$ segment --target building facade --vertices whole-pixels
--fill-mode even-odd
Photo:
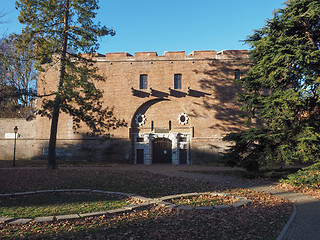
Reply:
[[[186,55],[184,51],[165,52],[162,56],[158,56],[156,52],[137,52],[134,56],[127,53],[109,53],[97,56],[96,64],[99,69],[99,73],[105,77],[106,82],[99,82],[97,86],[104,91],[104,102],[106,106],[113,107],[115,116],[126,121],[129,126],[112,130],[110,139],[89,138],[82,133],[74,133],[72,126],[72,118],[66,115],[61,115],[58,128],[57,155],[62,158],[86,158],[100,161],[127,162],[150,165],[155,163],[182,164],[217,161],[229,143],[222,141],[223,136],[229,132],[241,130],[243,121],[239,107],[235,99],[235,94],[241,90],[234,82],[234,78],[239,78],[246,72],[248,60],[248,52],[243,50],[226,50],[221,52],[211,51],[195,51]],[[49,136],[50,123],[48,119],[37,116],[35,139],[38,139],[37,146],[39,150],[36,157],[44,158],[47,154],[47,144]],[[39,92],[54,88],[57,84],[58,74],[56,70],[52,69],[44,74],[44,81],[39,81]]]

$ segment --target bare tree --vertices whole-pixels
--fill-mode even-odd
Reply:
[[[13,43],[14,36],[10,36],[12,37],[0,39],[0,117],[30,117],[33,113],[34,102],[36,94],[37,82],[37,73],[33,66],[33,62],[29,60],[27,54],[31,51],[27,48],[25,52],[16,53],[14,47]],[[29,48],[33,48],[30,45]]]

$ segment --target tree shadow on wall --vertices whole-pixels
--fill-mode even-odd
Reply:
[[[212,129],[219,129],[225,132],[236,131],[240,130],[244,123],[243,113],[240,109],[241,107],[240,103],[236,101],[236,94],[241,92],[241,86],[235,83],[235,72],[241,68],[241,75],[245,74],[247,69],[245,63],[246,62],[227,60],[229,61],[221,60],[212,60],[208,65],[206,69],[202,72],[194,69],[194,73],[204,75],[199,81],[200,88],[206,92],[211,92],[212,95],[202,99],[202,103],[194,102],[194,104],[198,105],[206,111],[211,111],[215,119],[219,120],[219,123],[214,123],[209,127]],[[192,108],[191,113],[194,116],[201,116],[201,113]]]
[[[76,139],[57,139],[56,156],[59,165],[59,161],[77,161],[77,160],[89,162],[117,163],[123,164],[122,163],[126,164],[130,163],[130,141],[128,140],[114,138],[96,137],[91,137],[84,134],[79,134]],[[39,146],[40,150],[40,154],[32,159],[48,159],[48,146],[49,140],[43,140]]]
[[[134,161],[134,152],[131,152],[131,143],[129,140],[113,138],[109,138],[89,137],[83,134],[77,139],[57,139],[57,146],[56,150],[57,162],[58,165],[66,162],[69,162],[76,165],[80,163],[88,164],[92,163],[121,164],[132,164]],[[201,144],[202,148],[196,147],[189,150],[190,162],[191,164],[212,163],[222,163],[221,153],[222,147],[211,144]],[[48,144],[49,140],[43,140],[38,146],[40,150],[38,155],[33,157],[32,160],[48,160]],[[18,155],[16,159],[19,159]]]

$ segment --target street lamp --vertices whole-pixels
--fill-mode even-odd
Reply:
[[[13,165],[12,165],[14,168],[15,164],[15,158],[16,146],[16,142],[18,130],[18,128],[16,125],[13,130],[14,130],[14,150],[13,161]]]

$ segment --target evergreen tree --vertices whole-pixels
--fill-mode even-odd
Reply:
[[[44,100],[42,108],[38,113],[42,115],[51,118],[51,128],[49,146],[48,169],[52,169],[56,168],[56,142],[58,122],[60,112],[64,112],[71,115],[74,121],[74,129],[80,127],[80,122],[86,123],[90,128],[93,134],[97,135],[108,134],[109,128],[116,128],[124,125],[124,122],[114,117],[112,109],[103,107],[102,96],[102,91],[95,87],[95,82],[104,80],[103,76],[97,75],[97,69],[94,65],[94,61],[95,51],[99,48],[98,39],[108,34],[115,35],[114,31],[93,21],[99,8],[97,0],[16,0],[16,7],[20,12],[19,21],[25,26],[16,44],[19,49],[25,49],[26,45],[32,43],[35,47],[33,53],[33,59],[36,60],[36,68],[41,71],[45,71],[52,66],[57,66],[59,73],[58,82],[56,91],[48,94],[52,97]]]
[[[235,145],[230,148],[226,156],[229,163],[245,167],[249,170],[258,170],[259,166],[267,164],[288,164],[300,161],[311,161],[316,162],[320,161],[320,64],[320,0],[290,0],[285,3],[285,7],[274,12],[273,18],[266,21],[264,27],[254,31],[253,35],[247,38],[246,42],[252,48],[250,54],[252,65],[246,77],[240,80],[244,90],[239,96],[239,100],[243,105],[243,109],[250,122],[253,118],[262,120],[262,124],[237,133],[232,133],[226,136],[225,140],[234,141]]]

